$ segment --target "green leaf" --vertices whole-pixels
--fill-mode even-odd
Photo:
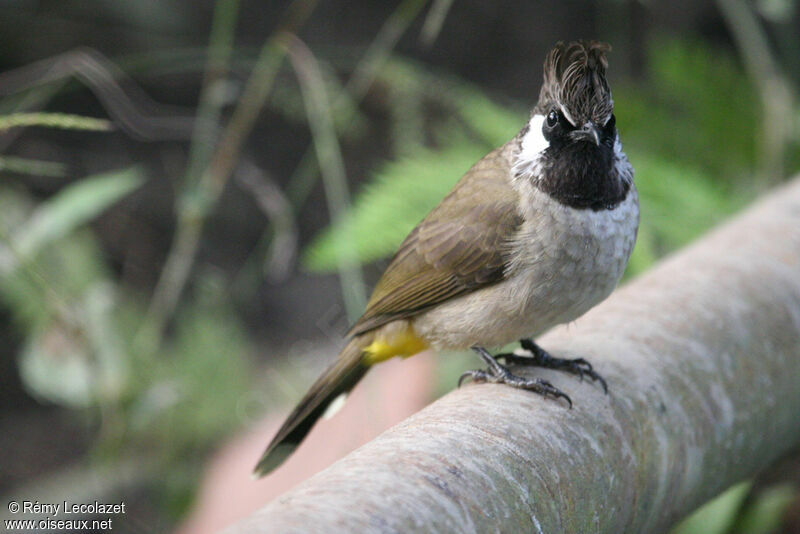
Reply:
[[[800,491],[790,483],[785,483],[760,490],[741,514],[733,531],[737,534],[767,534],[780,532],[781,525],[788,507],[800,497]]]
[[[728,532],[733,524],[735,517],[743,502],[750,488],[750,482],[744,482],[734,486],[698,509],[672,530],[670,534],[724,534]]]
[[[20,260],[30,258],[50,243],[68,234],[78,227],[88,222],[142,184],[143,180],[141,172],[138,168],[131,168],[86,178],[66,187],[56,195],[39,205],[25,225],[17,230],[13,236],[13,247]]]

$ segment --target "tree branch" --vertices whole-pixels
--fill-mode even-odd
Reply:
[[[470,385],[454,391],[228,530],[230,534],[264,532],[502,532],[579,533],[662,532],[702,503],[734,483],[761,470],[800,442],[800,185],[800,178],[758,203],[742,215],[623,288],[574,324],[543,337],[540,343],[555,355],[588,358],[608,381],[610,393],[566,375],[543,370],[533,371],[570,393],[576,408],[502,385]]]

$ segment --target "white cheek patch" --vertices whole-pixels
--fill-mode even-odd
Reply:
[[[528,130],[523,137],[521,144],[521,151],[518,157],[519,161],[524,162],[532,162],[538,159],[540,154],[549,147],[549,142],[544,136],[542,130],[543,123],[546,118],[542,115],[534,115],[530,120]]]

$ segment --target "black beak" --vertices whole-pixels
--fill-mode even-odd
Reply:
[[[573,130],[572,137],[577,140],[585,140],[590,141],[599,146],[601,137],[601,129],[592,121],[587,121],[580,129]]]

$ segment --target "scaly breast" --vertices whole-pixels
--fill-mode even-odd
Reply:
[[[638,201],[635,188],[631,188],[627,198],[612,210],[573,209],[543,198],[537,218],[531,221],[531,225],[521,233],[518,242],[519,255],[513,260],[514,276],[519,277],[521,285],[527,284],[528,299],[522,312],[522,316],[538,314],[537,330],[549,328],[554,325],[574,320],[607,297],[619,282],[632,251],[636,236],[639,218]]]

